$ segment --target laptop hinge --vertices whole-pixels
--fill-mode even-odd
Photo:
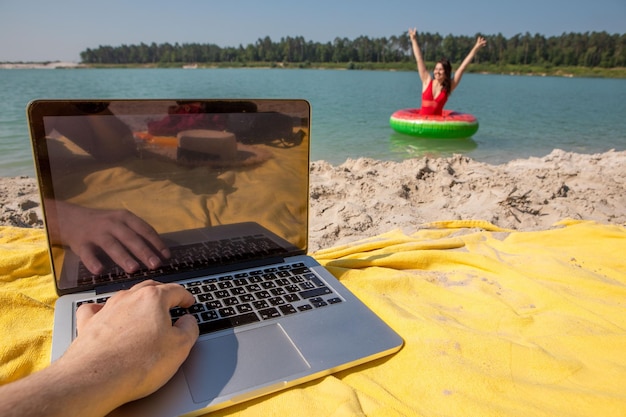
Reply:
[[[281,257],[270,257],[261,259],[239,262],[228,265],[222,265],[195,271],[185,271],[170,275],[154,277],[154,280],[164,283],[173,282],[207,276],[220,274],[252,268],[256,268],[285,262],[285,258]],[[133,286],[147,279],[146,277],[141,279],[130,279],[108,284],[100,285],[94,288],[97,295],[129,289]]]

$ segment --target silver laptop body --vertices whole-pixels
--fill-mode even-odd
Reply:
[[[58,360],[76,335],[75,309],[83,302],[103,302],[116,292],[146,279],[181,283],[197,298],[193,308],[171,314],[195,314],[202,333],[190,354],[175,376],[155,394],[117,409],[114,415],[151,416],[198,415],[303,383],[398,351],[404,343],[399,336],[307,253],[308,228],[310,107],[305,100],[246,100],[189,99],[183,100],[37,100],[29,103],[27,111],[56,288],[60,296],[56,304],[51,359]],[[151,225],[173,252],[158,270],[143,268],[135,274],[125,274],[103,251],[97,252],[106,269],[96,276],[88,271],[71,248],[75,232],[67,214],[80,210],[127,210]]]

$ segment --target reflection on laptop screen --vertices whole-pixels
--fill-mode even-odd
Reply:
[[[151,245],[150,239],[137,232],[150,227],[168,247],[171,255],[163,258],[157,273],[182,272],[212,265],[218,266],[267,256],[306,252],[307,243],[308,169],[310,108],[305,100],[112,100],[108,101],[60,101],[52,106],[29,106],[31,120],[43,120],[31,127],[46,220],[53,249],[53,266],[58,289],[62,293],[77,287],[89,288],[116,279],[135,279],[155,273],[155,269],[142,264],[135,274],[129,274],[108,255],[110,248],[131,246],[139,234],[144,244]],[[104,267],[95,274],[85,266],[85,256],[96,256]]]

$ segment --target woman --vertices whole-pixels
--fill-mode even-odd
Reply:
[[[479,36],[475,45],[456,71],[453,79],[451,76],[451,66],[449,61],[445,59],[440,60],[436,65],[432,76],[427,70],[417,40],[417,33],[415,28],[409,29],[409,33],[416,62],[418,71],[422,82],[422,105],[419,113],[426,115],[441,115],[448,98],[458,85],[465,70],[472,60],[479,49],[485,46],[486,42],[485,38]]]

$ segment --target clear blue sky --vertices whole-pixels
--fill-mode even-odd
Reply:
[[[363,35],[373,38],[401,34],[410,27],[417,27],[419,31],[449,35],[501,34],[507,37],[526,32],[548,36],[560,35],[565,32],[605,31],[609,33],[626,33],[626,0],[389,0],[367,1],[341,0],[221,0],[109,0],[97,2],[81,0],[0,0],[0,62],[61,60],[78,62],[81,51],[103,45],[118,46],[124,44],[155,43],[212,43],[223,47],[246,45],[266,36],[275,41],[287,36],[303,36],[307,41],[326,42],[338,37],[354,38]]]

